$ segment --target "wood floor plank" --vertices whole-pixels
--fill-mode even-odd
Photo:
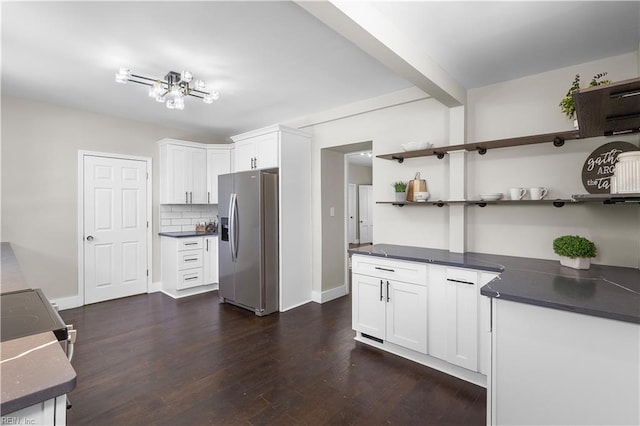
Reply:
[[[375,424],[422,425],[485,424],[486,410],[484,389],[423,366],[354,341],[351,326],[351,299],[344,297],[321,305],[310,303],[289,311],[261,317],[231,305],[220,304],[216,292],[178,300],[156,293],[104,302],[61,312],[62,317],[79,331],[73,363],[78,376],[78,386],[69,394],[73,407],[67,412],[69,425],[312,425]]]

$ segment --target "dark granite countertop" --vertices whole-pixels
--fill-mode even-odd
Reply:
[[[162,236],[177,238],[191,237],[202,236],[216,236],[219,234],[216,232],[198,232],[194,231],[171,232],[160,232],[159,235]]]
[[[70,392],[76,385],[76,374],[53,332],[46,332],[10,340],[0,343],[0,414],[5,415],[21,409]],[[12,249],[9,243],[3,242],[1,246],[2,258],[2,271],[0,292],[4,293],[31,288],[24,278]]]
[[[384,244],[378,244],[349,250],[353,254],[360,254],[488,271],[502,273],[499,277],[482,287],[481,294],[489,297],[574,312],[633,323],[640,323],[640,269],[592,264],[590,270],[577,270],[561,266],[559,261],[476,253],[452,253],[446,250]]]

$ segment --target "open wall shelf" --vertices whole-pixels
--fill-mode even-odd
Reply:
[[[449,152],[462,150],[471,151],[477,151],[480,155],[484,155],[490,149],[510,147],[546,143],[552,143],[557,147],[563,146],[566,140],[573,140],[580,139],[580,134],[578,130],[568,131],[536,135],[488,141],[468,143],[464,144],[430,148],[422,150],[400,152],[376,156],[379,158],[390,160],[395,160],[401,163],[408,158],[425,157],[434,155],[441,159]]]
[[[552,205],[556,207],[562,207],[566,204],[572,205],[586,203],[618,204],[625,203],[635,203],[640,205],[640,193],[635,194],[575,194],[569,199],[554,199],[532,200],[449,200],[443,200],[420,202],[415,202],[379,201],[375,204],[389,204],[400,207],[407,206],[431,206],[442,207],[446,205],[473,205],[481,207],[485,207],[489,205]]]

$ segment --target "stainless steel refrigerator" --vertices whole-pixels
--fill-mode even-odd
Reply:
[[[277,170],[259,170],[220,175],[218,181],[219,197],[218,212],[220,217],[219,254],[219,291],[220,301],[236,305],[254,311],[256,315],[262,316],[278,311],[279,266],[278,245],[278,174]]]

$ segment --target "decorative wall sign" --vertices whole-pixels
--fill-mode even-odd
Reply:
[[[614,141],[603,145],[595,149],[587,158],[582,169],[582,179],[583,185],[589,194],[606,194],[610,193],[610,179],[614,171],[614,166],[617,160],[617,157],[621,152],[634,151],[640,150],[637,146],[631,143],[622,141]]]

